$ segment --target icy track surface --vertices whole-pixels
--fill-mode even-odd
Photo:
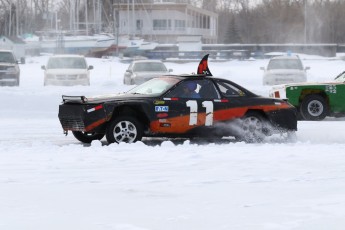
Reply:
[[[122,64],[116,59],[86,59],[94,68],[91,73],[91,87],[44,87],[42,65],[46,64],[47,56],[27,58],[27,64],[21,66],[21,87],[0,87],[1,112],[0,117],[0,221],[0,229],[9,230],[171,230],[339,230],[345,229],[345,118],[329,118],[320,122],[299,121],[298,126],[297,141],[293,143],[276,142],[272,140],[261,144],[248,144],[230,141],[215,142],[167,141],[146,140],[133,144],[117,144],[105,145],[105,141],[95,141],[90,145],[82,145],[70,134],[64,137],[57,115],[62,95],[94,95],[126,91],[131,87],[122,85],[122,77],[128,64]],[[267,65],[268,60],[232,61],[223,63],[209,62],[210,70],[216,76],[230,79],[258,94],[267,96],[269,87],[262,86],[262,72],[259,67]],[[307,81],[328,81],[344,70],[345,63],[339,59],[329,59],[312,56],[303,56],[304,66],[311,66]],[[179,64],[166,63],[176,74],[196,72],[197,63]]]

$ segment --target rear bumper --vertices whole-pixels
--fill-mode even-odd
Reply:
[[[15,74],[0,74],[0,85],[8,86],[12,86],[19,85],[19,76]]]

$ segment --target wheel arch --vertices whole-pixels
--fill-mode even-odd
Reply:
[[[299,106],[300,106],[302,102],[305,98],[306,97],[312,95],[318,95],[324,98],[327,104],[328,107],[329,105],[329,98],[325,91],[320,89],[305,89],[301,91],[301,94],[299,98]]]
[[[122,106],[115,107],[113,111],[111,119],[107,122],[110,122],[120,116],[132,116],[136,118],[139,122],[141,122],[145,130],[146,129],[147,129],[149,125],[149,119],[147,115],[143,110],[140,105],[120,105]]]
[[[268,116],[267,115],[263,110],[255,109],[248,109],[244,115],[245,116],[249,115],[249,114],[253,113],[261,115],[264,119],[268,120]]]
[[[265,111],[258,109],[250,109],[245,113],[244,117],[245,117],[251,114],[255,114],[259,115],[263,119],[264,125],[264,132],[267,134],[269,134],[273,124],[274,123],[270,118],[265,112]]]

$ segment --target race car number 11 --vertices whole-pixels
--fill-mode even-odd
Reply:
[[[196,100],[188,100],[187,102],[186,100],[186,104],[190,109],[190,114],[189,125],[195,125],[197,124],[198,112],[198,105]],[[214,109],[213,102],[211,101],[205,101],[203,102],[202,103],[202,107],[206,108],[206,115],[205,122],[205,126],[209,126],[213,125],[213,113]]]

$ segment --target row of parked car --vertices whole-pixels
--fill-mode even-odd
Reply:
[[[43,65],[42,68],[44,71],[44,85],[90,85],[90,74],[89,70],[93,69],[93,66],[88,66],[86,60],[84,56],[76,55],[55,55],[50,57],[47,63],[47,65]],[[11,50],[0,50],[0,86],[19,86],[20,82],[20,70],[19,65],[21,62],[17,60],[15,56]]]
[[[55,55],[50,57],[46,65],[42,66],[44,73],[44,85],[90,85],[90,71],[94,67],[88,65],[84,56],[76,55]],[[309,67],[304,68],[302,63],[298,56],[279,56],[271,59],[268,64],[267,68],[261,67],[264,71],[263,82],[264,85],[274,85],[295,82],[307,82],[307,76],[306,71]],[[137,85],[158,76],[170,74],[173,70],[167,68],[162,61],[154,60],[138,60],[131,63],[124,74],[123,83],[129,85]],[[0,53],[0,83],[3,85],[9,85],[18,86],[20,81],[20,70],[18,64],[19,63],[11,51],[3,50]]]

